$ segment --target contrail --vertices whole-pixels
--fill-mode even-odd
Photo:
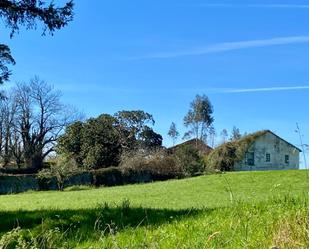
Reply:
[[[226,89],[221,91],[224,93],[245,93],[258,92],[262,92],[279,91],[285,91],[296,90],[300,90],[309,89],[309,86],[294,86],[292,87],[273,87],[257,88],[253,88],[235,89]]]
[[[215,3],[211,3],[207,4],[197,4],[192,6],[200,7],[219,8],[281,8],[300,9],[309,9],[309,5],[307,4],[237,4]]]
[[[139,56],[135,56],[126,58],[130,60],[153,59],[164,59],[181,57],[188,56],[204,55],[207,54],[225,52],[236,50],[239,50],[253,48],[273,46],[279,45],[283,45],[303,43],[309,43],[309,35],[305,35],[303,36],[298,36],[278,37],[267,39],[262,39],[242,41],[228,42],[218,43],[201,47],[190,48],[178,51],[168,52],[162,52],[145,55]]]

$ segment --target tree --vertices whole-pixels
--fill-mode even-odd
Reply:
[[[60,155],[62,156],[57,156],[50,165],[50,169],[44,169],[39,172],[37,176],[38,176],[39,180],[43,181],[47,179],[52,179],[50,178],[55,177],[57,182],[58,190],[63,191],[65,185],[65,181],[69,179],[71,175],[79,171],[76,163],[74,159],[70,158],[65,155]]]
[[[184,123],[185,127],[189,128],[189,132],[186,132],[185,137],[193,137],[197,140],[199,139],[204,141],[207,142],[206,137],[207,139],[207,134],[214,121],[213,114],[213,107],[208,97],[205,95],[199,96],[201,95],[196,95],[195,99],[191,102],[190,107],[190,108],[187,114],[184,118]]]
[[[116,118],[108,114],[103,114],[96,118],[91,118],[83,122],[76,122],[68,126],[65,130],[64,134],[61,135],[58,140],[57,151],[58,153],[66,155],[70,158],[74,158],[79,167],[85,167],[94,169],[118,165],[120,160],[120,156],[123,149],[121,141],[121,136],[124,132],[120,131],[121,128],[118,123]]]
[[[54,1],[46,4],[46,1],[38,0],[0,0],[0,17],[4,22],[7,28],[11,29],[11,38],[23,25],[27,29],[37,29],[37,23],[41,23],[43,27],[43,36],[47,31],[51,34],[67,25],[73,18],[73,0],[69,1],[62,7],[55,6]],[[0,84],[8,80],[11,73],[8,68],[7,64],[16,64],[11,54],[11,52],[8,46],[4,44],[0,44]]]
[[[75,159],[79,166],[83,166],[87,168],[102,168],[119,165],[121,154],[142,148],[148,149],[162,146],[162,136],[154,132],[152,128],[145,124],[149,122],[152,123],[154,122],[151,115],[142,111],[122,111],[113,116],[107,114],[103,114],[98,117],[89,119],[84,122],[77,122],[72,124],[67,127],[63,135],[58,139],[57,152],[67,155],[70,157]]]
[[[12,160],[16,161],[17,166],[20,166],[21,162],[21,142],[19,134],[16,125],[16,111],[17,107],[13,97],[11,93],[5,96],[4,98],[0,99],[0,155],[2,163],[2,166],[7,166]]]
[[[174,147],[175,143],[179,136],[179,132],[177,131],[176,124],[173,122],[172,122],[168,132],[168,136],[171,137],[171,138],[173,142],[173,145]]]
[[[227,141],[228,137],[228,133],[226,129],[223,129],[220,134],[222,138],[222,143],[225,143]]]
[[[230,139],[232,141],[234,141],[240,139],[242,136],[239,129],[235,126],[233,126],[232,133]]]
[[[216,131],[214,127],[212,125],[209,129],[209,143],[212,148],[214,148],[216,135]]]
[[[56,151],[58,154],[62,154],[67,156],[73,158],[78,166],[81,167],[83,163],[83,158],[84,160],[82,153],[83,137],[84,123],[80,121],[76,121],[65,128],[65,130],[64,134],[59,137],[57,141]]]
[[[153,129],[147,126],[145,126],[140,134],[140,138],[139,140],[141,149],[142,148],[150,149],[154,148],[158,148],[162,146],[162,143],[163,139],[161,135],[153,131]]]
[[[9,77],[11,73],[8,67],[9,64],[15,64],[15,61],[12,56],[10,48],[6,45],[2,44],[0,44],[0,84],[3,84],[4,82],[9,80]]]
[[[103,114],[98,117],[89,119],[84,125],[82,141],[83,141],[82,146],[83,165],[88,168],[101,168],[118,165],[120,160],[120,156],[122,151],[120,134],[119,129],[116,118],[108,114]]]
[[[56,91],[44,81],[40,80],[37,76],[28,83],[20,83],[14,90],[14,100],[16,104],[16,119],[15,128],[16,126],[21,136],[23,147],[23,157],[26,164],[35,170],[41,169],[43,165],[43,161],[54,149],[55,144],[60,134],[66,126],[72,122],[77,118],[74,113],[76,111],[62,104],[60,100],[60,92]]]
[[[146,138],[142,136],[143,131],[145,134],[145,128],[147,124],[154,125],[155,122],[152,115],[148,113],[141,110],[134,110],[132,111],[121,111],[117,112],[114,116],[116,118],[120,128],[120,131],[122,131],[121,137],[122,139],[122,143],[124,148],[130,150],[135,148],[133,147],[137,147],[142,143],[138,142]]]

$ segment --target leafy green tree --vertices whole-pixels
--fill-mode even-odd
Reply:
[[[189,129],[188,133],[187,131],[184,137],[193,137],[197,140],[199,139],[205,141],[203,142],[207,142],[207,134],[214,121],[213,112],[213,107],[209,99],[206,95],[196,95],[195,99],[191,102],[189,111],[188,112],[184,118],[184,123],[185,127],[189,128]]]
[[[149,131],[145,131],[145,127],[149,124],[153,126],[155,122],[152,115],[148,113],[141,110],[134,110],[132,111],[121,111],[117,112],[114,116],[116,118],[119,125],[120,131],[125,131],[127,132],[121,134],[122,138],[123,144],[127,145],[125,149],[131,150],[141,145],[140,141],[145,139],[145,133]]]
[[[179,133],[177,130],[176,125],[174,122],[172,122],[168,132],[168,136],[171,137],[171,138],[173,142],[173,146],[175,145],[176,141],[178,138],[180,134]]]
[[[105,167],[114,166],[119,164],[120,156],[122,149],[120,139],[120,134],[118,130],[116,117],[107,114],[103,114],[98,117],[89,119],[84,125],[83,134],[82,154],[84,159],[83,162],[84,166],[90,168],[98,168]]]
[[[21,26],[25,27],[27,29],[37,29],[37,23],[41,23],[43,27],[43,35],[47,32],[51,34],[67,25],[73,18],[73,1],[68,1],[64,6],[60,7],[56,6],[54,2],[46,3],[46,1],[38,0],[0,0],[0,16],[7,28],[11,29],[11,38],[17,32],[18,32]],[[0,84],[8,80],[11,73],[7,65],[15,63],[8,46],[4,44],[0,44]]]
[[[148,149],[161,147],[163,139],[161,135],[153,131],[153,129],[147,126],[145,126],[140,134],[140,140],[139,138],[140,147],[142,148],[146,148]]]
[[[96,118],[91,118],[84,122],[77,122],[67,127],[64,134],[58,139],[58,145],[57,149],[58,153],[69,155],[77,162],[79,166],[96,169],[119,165],[121,154],[125,152],[140,148],[150,148],[157,147],[162,145],[162,136],[154,132],[152,128],[149,127],[145,124],[149,122],[152,124],[154,122],[151,115],[142,111],[122,111],[113,116],[107,114],[103,114]]]
[[[68,155],[75,159],[80,168],[82,166],[88,168],[98,168],[119,165],[120,155],[122,150],[121,137],[122,132],[119,131],[120,128],[116,118],[107,114],[103,114],[96,118],[91,118],[84,122],[76,122],[67,127],[64,134],[58,139],[57,152],[63,154]]]
[[[77,121],[67,126],[63,135],[59,137],[57,145],[56,150],[58,154],[66,154],[68,155],[75,160],[78,166],[82,166],[83,162],[82,150],[83,140],[83,134],[84,126],[83,122],[79,121]]]
[[[12,64],[13,66],[15,63],[15,61],[12,56],[10,48],[6,45],[2,44],[0,44],[0,84],[3,84],[4,82],[9,80],[9,77],[11,73],[8,67],[8,65]]]

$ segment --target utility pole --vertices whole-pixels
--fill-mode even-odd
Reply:
[[[300,129],[299,125],[300,124],[296,123],[296,127],[297,127],[296,131],[299,135],[299,137],[300,141],[303,154],[304,163],[306,171],[307,169],[308,171],[306,158],[305,151],[306,149],[303,143],[302,135]]]

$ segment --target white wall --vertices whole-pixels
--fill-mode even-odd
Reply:
[[[251,146],[247,152],[254,152],[254,160],[255,162],[253,166],[247,165],[245,158],[240,162],[234,165],[235,170],[269,170],[292,169],[299,169],[299,152],[296,148],[273,134],[269,132],[264,135],[257,138],[255,142]],[[266,162],[266,155],[268,152],[270,155],[270,162]],[[289,155],[289,162],[288,165],[285,161],[285,155]]]

